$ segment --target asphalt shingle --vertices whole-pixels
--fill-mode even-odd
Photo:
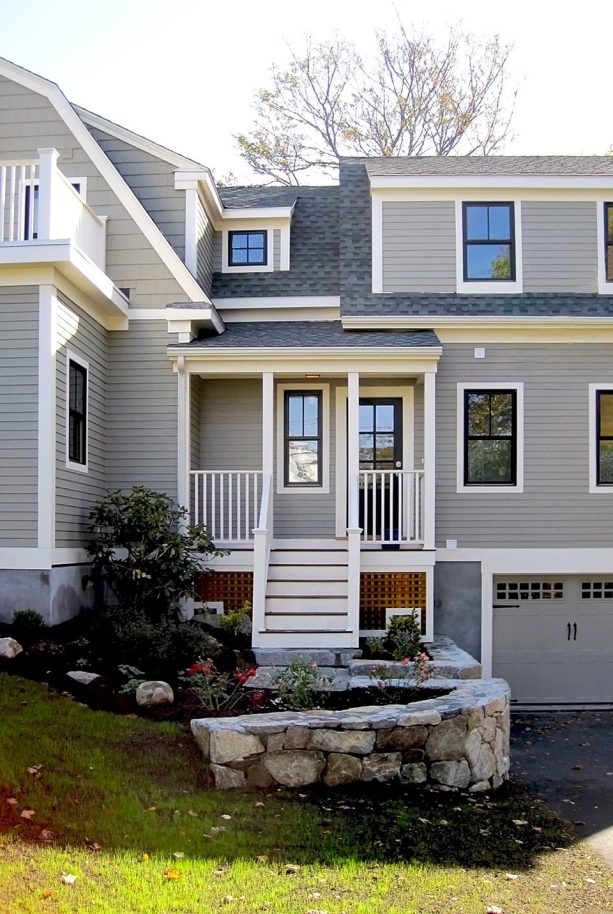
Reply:
[[[205,334],[188,344],[188,348],[219,349],[244,348],[354,348],[401,347],[424,348],[441,346],[437,336],[430,330],[368,330],[350,331],[344,330],[340,321],[275,321],[271,322],[240,322],[228,324],[225,332],[221,335]],[[182,344],[173,344],[172,348]]]
[[[364,165],[369,176],[421,176],[425,177],[458,176],[603,176],[613,177],[613,157],[609,156],[423,156],[425,157],[351,158],[344,160],[348,163]]]

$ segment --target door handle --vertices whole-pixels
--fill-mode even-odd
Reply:
[[[576,622],[573,624],[574,634],[573,640],[576,641],[577,639],[577,624]]]
[[[402,469],[402,461],[398,460],[396,461],[395,462],[395,468],[398,469]]]
[[[571,639],[571,622],[567,623],[567,640],[570,641]]]

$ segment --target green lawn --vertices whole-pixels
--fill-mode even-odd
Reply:
[[[0,673],[0,911],[4,914],[206,914],[210,912],[290,914],[484,914],[489,904],[501,907],[506,914],[558,914],[613,911],[611,875],[597,856],[575,843],[571,832],[548,809],[512,785],[490,798],[390,788],[366,792],[238,795],[207,790],[203,763],[185,728],[98,713],[25,680]],[[73,885],[62,884],[62,873],[78,877]]]

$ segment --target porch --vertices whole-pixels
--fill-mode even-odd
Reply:
[[[253,605],[253,646],[350,648],[357,645],[360,632],[384,629],[386,608],[420,609],[424,635],[432,637],[432,574],[434,559],[434,470],[435,372],[440,348],[433,333],[345,333],[338,322],[308,322],[309,333],[324,330],[346,342],[347,352],[298,349],[290,355],[278,353],[262,366],[262,353],[228,353],[236,330],[233,325],[219,338],[169,348],[172,357],[176,352],[180,400],[181,502],[189,506],[191,520],[206,525],[215,543],[229,554],[214,562],[218,584],[231,582],[233,575],[243,575]],[[391,345],[356,353],[357,341]],[[227,349],[210,343],[227,336]]]

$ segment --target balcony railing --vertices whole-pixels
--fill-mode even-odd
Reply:
[[[57,150],[39,150],[40,158],[31,160],[0,161],[0,245],[15,243],[42,243],[50,241],[67,239],[73,241],[94,264],[104,270],[106,258],[106,220],[96,215],[73,185],[57,167]]]
[[[362,542],[382,545],[422,545],[424,541],[423,515],[424,511],[424,471],[386,470],[360,470],[359,475],[359,525],[362,529]]]
[[[193,523],[204,524],[216,545],[223,545],[253,542],[253,530],[258,527],[262,494],[262,471],[191,471],[191,519]]]

